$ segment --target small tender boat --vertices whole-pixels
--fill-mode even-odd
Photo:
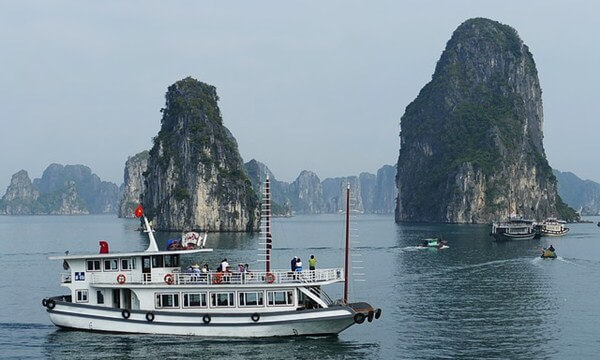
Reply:
[[[424,239],[421,245],[419,246],[424,247],[425,247],[441,249],[450,248],[447,245],[448,242],[440,239],[441,238],[431,238],[427,239]]]
[[[492,229],[490,235],[499,241],[508,240],[531,240],[535,238],[537,234],[534,230],[534,221],[525,219],[517,215],[508,217],[507,221],[501,222],[494,222],[492,225]]]
[[[551,246],[548,248],[543,248],[542,251],[541,258],[548,259],[556,259],[557,257],[557,255],[554,248]]]
[[[364,302],[349,303],[348,298],[349,246],[349,217],[347,212],[345,267],[310,270],[276,270],[271,268],[272,241],[271,236],[269,179],[265,185],[265,202],[262,206],[261,229],[265,259],[265,269],[250,271],[248,267],[236,271],[229,268],[225,259],[219,271],[199,270],[199,266],[193,266],[187,271],[181,267],[181,256],[203,256],[213,250],[204,247],[206,238],[196,233],[189,233],[170,243],[171,250],[159,251],[151,227],[140,206],[135,215],[143,218],[150,242],[146,251],[123,253],[111,253],[107,242],[100,241],[100,253],[49,257],[61,261],[66,271],[61,277],[61,285],[67,289],[66,295],[43,298],[42,302],[52,322],[62,328],[110,332],[178,335],[191,335],[207,337],[260,337],[314,335],[335,335],[353,325],[377,319],[381,316],[381,311]],[[322,287],[336,283],[344,283],[344,298],[334,302]],[[347,192],[347,205],[349,196],[349,186]]]
[[[562,236],[568,233],[570,229],[565,226],[566,222],[555,218],[548,218],[535,226],[535,231],[541,236]]]

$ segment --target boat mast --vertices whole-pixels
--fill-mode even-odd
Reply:
[[[146,248],[146,252],[154,252],[158,251],[158,247],[155,239],[153,233],[154,230],[151,227],[145,215],[143,215],[144,225],[145,223],[145,228],[144,232],[148,232],[149,241],[149,245],[147,249]]]
[[[270,209],[270,180],[268,174],[265,183],[265,202],[264,206],[265,214],[265,223],[266,221],[265,231],[266,239],[265,237],[266,257],[266,272],[270,272],[271,253],[272,243],[271,234],[270,230],[271,230],[270,218],[271,214]]]
[[[345,259],[344,282],[344,303],[348,304],[348,283],[349,261],[349,229],[350,231],[349,224],[350,218],[349,216],[350,212],[350,208],[349,204],[350,200],[350,186],[348,183],[346,191],[346,226]]]

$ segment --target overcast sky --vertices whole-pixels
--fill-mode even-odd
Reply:
[[[18,1],[0,2],[0,197],[4,192],[12,174],[26,168],[31,178],[38,177],[49,163],[86,164],[103,179],[121,184],[126,157],[151,147],[151,139],[158,132],[166,87],[188,75],[217,87],[225,125],[233,132],[245,161],[255,158],[267,164],[279,180],[292,181],[302,169],[314,170],[321,177],[352,175],[365,171],[374,173],[381,165],[396,163],[399,147],[399,121],[406,107],[430,79],[435,65],[454,29],[469,17],[487,17],[515,27],[534,55],[543,92],[545,147],[551,166],[600,182],[597,106],[600,80],[598,5],[592,1],[250,1],[180,1],[176,2],[126,1]]]

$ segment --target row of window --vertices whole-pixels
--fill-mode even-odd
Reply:
[[[86,303],[89,301],[88,290],[86,289],[82,289],[80,290],[76,290],[76,302],[79,303]],[[98,290],[97,293],[97,304],[104,304],[104,295],[102,291]]]
[[[100,270],[109,271],[126,271],[131,270],[136,268],[135,258],[122,258],[120,259],[109,259],[99,260],[101,259],[88,260],[86,261],[87,265],[87,271],[102,271]],[[103,267],[100,266],[103,265]]]
[[[264,296],[264,291],[237,291],[237,307],[262,307],[265,305]],[[232,291],[230,292],[210,292],[210,308],[229,307],[236,307],[236,292]],[[286,306],[294,304],[293,294],[293,290],[284,290],[282,291],[267,291],[267,306]],[[183,301],[182,308],[207,308],[207,293],[203,292],[187,293],[181,293]],[[155,306],[158,309],[171,308],[180,308],[180,293],[155,293]]]

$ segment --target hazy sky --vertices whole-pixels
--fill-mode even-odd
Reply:
[[[217,87],[224,123],[236,137],[244,161],[254,158],[266,163],[280,180],[292,181],[302,169],[314,170],[322,178],[376,171],[381,165],[396,163],[399,147],[399,121],[405,109],[431,77],[435,65],[454,29],[469,17],[487,17],[515,27],[536,60],[543,92],[545,147],[551,166],[600,182],[597,107],[600,79],[598,4],[592,1],[239,1],[180,1],[176,2],[126,1],[19,1],[0,2],[0,197],[4,192],[12,174],[21,169],[28,170],[31,178],[39,177],[46,166],[52,162],[89,165],[101,178],[121,184],[126,157],[151,147],[151,139],[158,132],[166,87],[188,75]]]

